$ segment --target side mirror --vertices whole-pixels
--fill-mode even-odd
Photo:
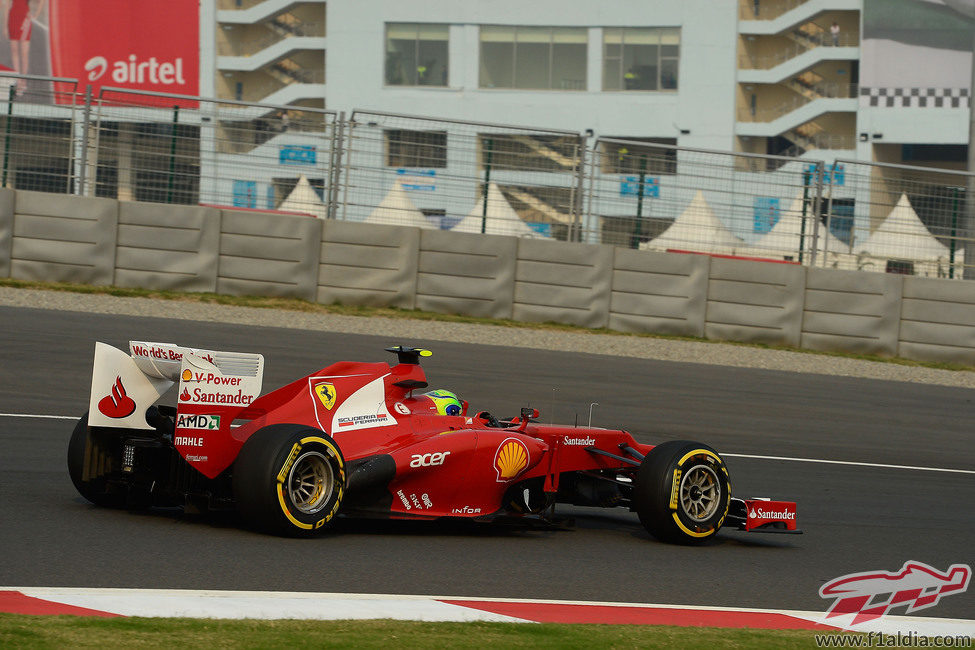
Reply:
[[[539,411],[536,409],[528,407],[522,407],[521,410],[521,418],[524,420],[537,419],[539,416]]]

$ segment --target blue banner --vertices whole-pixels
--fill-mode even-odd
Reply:
[[[233,207],[256,208],[257,202],[257,184],[255,181],[233,180]]]
[[[620,196],[639,196],[639,191],[640,181],[639,176],[623,176],[620,180]],[[645,177],[644,180],[643,194],[644,198],[659,198],[659,177]]]
[[[763,234],[769,232],[779,220],[780,216],[780,201],[778,198],[766,197],[755,197],[753,201],[754,232]]]
[[[845,185],[845,170],[844,165],[837,164],[835,165],[826,165],[824,169],[824,183],[828,185],[839,186]],[[815,182],[816,169],[818,167],[814,164],[808,164],[804,170],[810,180],[810,184]]]
[[[314,166],[317,161],[317,154],[315,145],[281,145],[279,152],[279,164],[286,165],[305,165]]]
[[[421,169],[399,168],[396,171],[401,185],[404,189],[412,191],[436,191],[436,169]]]

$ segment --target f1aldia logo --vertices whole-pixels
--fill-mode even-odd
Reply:
[[[186,83],[183,73],[183,58],[176,58],[174,62],[160,62],[154,56],[144,61],[139,61],[135,54],[130,54],[127,60],[121,60],[110,63],[104,56],[96,56],[91,58],[85,63],[84,68],[88,73],[88,81],[96,81],[106,74],[111,66],[111,80],[121,84],[130,83],[147,83],[169,85],[177,84],[182,85]]]
[[[111,390],[110,394],[102,398],[98,403],[98,410],[107,417],[121,419],[129,416],[136,410],[136,402],[126,394],[125,388],[119,375]]]
[[[907,613],[935,606],[943,596],[959,594],[967,590],[972,573],[970,565],[953,564],[944,572],[918,561],[907,561],[899,572],[873,571],[850,574],[836,578],[822,586],[818,592],[823,599],[836,599],[828,611],[826,619],[847,614],[855,614],[851,625],[871,621],[881,617],[895,607],[906,606]]]

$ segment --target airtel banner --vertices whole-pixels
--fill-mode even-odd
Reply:
[[[93,96],[97,97],[101,87],[106,86],[189,95],[199,95],[199,0],[168,0],[164,2],[135,2],[131,0],[51,0],[50,15],[51,68],[54,76],[78,79],[80,91],[88,84],[93,85]],[[166,105],[196,106],[196,102],[167,100]],[[69,101],[59,94],[61,103]]]

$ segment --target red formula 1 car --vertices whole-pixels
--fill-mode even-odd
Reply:
[[[487,413],[468,413],[468,404],[447,391],[420,392],[428,385],[419,360],[431,353],[418,348],[388,348],[398,356],[398,364],[338,362],[260,397],[264,361],[262,355],[202,350],[158,343],[130,342],[130,354],[97,342],[88,414],[77,422],[68,450],[69,475],[79,492],[94,504],[119,507],[181,506],[190,511],[236,507],[247,522],[261,529],[285,535],[313,535],[326,527],[337,515],[415,519],[468,518],[484,521],[512,520],[543,525],[555,522],[555,504],[630,508],[653,536],[669,542],[700,543],[726,525],[748,531],[798,533],[795,503],[732,497],[728,471],[718,452],[699,442],[675,441],[654,445],[639,444],[627,431],[537,424],[538,411],[523,407],[520,417],[500,420]],[[177,407],[155,404],[175,384]]]

